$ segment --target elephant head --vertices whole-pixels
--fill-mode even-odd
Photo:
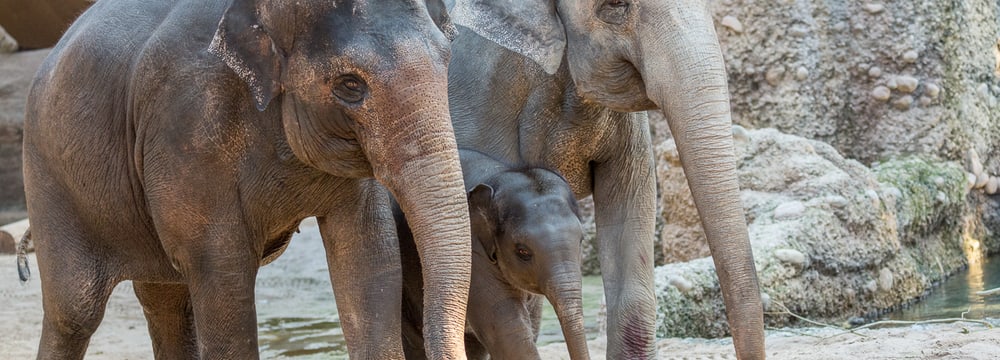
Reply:
[[[703,1],[651,0],[457,0],[452,13],[456,23],[510,50],[530,58],[550,75],[567,68],[578,93],[584,100],[621,112],[661,109],[668,120],[715,262],[737,353],[740,358],[763,357],[763,310],[738,187],[732,137],[727,76],[713,21]]]
[[[259,111],[279,113],[289,154],[309,166],[342,178],[374,177],[394,194],[409,217],[424,262],[427,302],[425,310],[428,348],[437,359],[440,349],[461,350],[470,264],[466,199],[447,102],[447,66],[450,56],[449,38],[455,31],[440,0],[375,1],[361,0],[296,2],[272,0],[234,0],[221,20],[209,51],[222,59],[246,84],[253,104]]]
[[[551,171],[535,168],[524,171],[508,171],[497,174],[485,184],[479,184],[468,193],[474,243],[473,248],[473,288],[482,283],[502,283],[507,293],[530,293],[544,295],[553,306],[561,325],[572,359],[589,359],[583,322],[581,287],[581,254],[582,228],[575,198],[565,179]],[[485,339],[486,346],[493,358],[531,358],[536,334],[529,334],[510,328],[508,333],[476,335],[498,337],[503,339]],[[470,302],[470,321],[476,329],[480,309],[471,309],[485,302],[495,302],[486,306],[489,320],[498,323],[491,328],[506,330],[505,326],[519,321],[502,321],[492,314],[503,308],[495,304],[505,300],[495,294],[499,289],[472,294]],[[487,267],[492,271],[479,271]],[[485,295],[485,300],[478,298]]]

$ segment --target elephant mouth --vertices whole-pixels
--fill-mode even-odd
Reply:
[[[574,81],[577,86],[579,94],[585,101],[598,104],[618,112],[631,112],[657,109],[658,107],[648,96],[646,90],[647,88],[641,73],[631,62],[624,60],[618,60],[612,65],[606,66],[606,69],[598,69],[591,77],[584,73],[581,77],[574,76]]]

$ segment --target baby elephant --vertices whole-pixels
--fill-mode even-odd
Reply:
[[[468,195],[472,235],[472,274],[465,341],[469,359],[535,359],[539,359],[536,343],[541,315],[542,297],[547,298],[556,311],[572,359],[589,359],[583,324],[581,293],[581,251],[582,231],[576,200],[566,180],[554,172],[540,168],[512,169],[497,161],[480,153],[462,150],[460,154]],[[407,359],[425,359],[422,334],[422,316],[423,288],[419,258],[409,230],[398,209],[395,213],[399,233],[404,284],[402,327],[404,348]]]

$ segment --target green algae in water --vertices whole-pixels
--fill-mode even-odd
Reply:
[[[892,320],[917,321],[948,318],[960,318],[964,312],[967,319],[1000,318],[1000,294],[996,294],[987,296],[977,295],[977,292],[1000,287],[1000,255],[973,262],[968,268],[948,278],[935,288],[926,297],[904,309],[889,313],[886,317]]]

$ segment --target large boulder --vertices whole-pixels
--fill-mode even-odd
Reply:
[[[11,53],[17,51],[19,47],[16,40],[12,36],[8,34],[2,26],[0,26],[0,53]]]
[[[963,248],[973,236],[964,219],[970,212],[965,199],[969,189],[965,171],[956,162],[934,162],[915,157],[886,161],[871,169],[857,161],[844,158],[829,144],[779,132],[773,129],[751,130],[734,127],[742,197],[765,305],[776,311],[778,301],[798,314],[821,320],[840,321],[857,316],[871,317],[919,297],[936,282],[967,264]],[[677,260],[695,259],[656,268],[659,331],[661,336],[689,336],[716,337],[728,334],[717,277],[703,239],[695,210],[688,206],[690,195],[678,163],[675,145],[668,140],[657,147],[665,211],[664,234],[688,234],[680,237],[663,237],[665,248],[685,248],[666,251]],[[769,315],[765,318],[769,326],[785,326],[795,321],[791,316]]]
[[[21,155],[25,103],[30,82],[42,60],[48,54],[48,50],[18,52],[11,54],[0,54],[0,225],[25,217],[26,213],[22,174]]]
[[[78,16],[96,0],[0,0],[0,25],[17,40],[21,48],[28,49],[35,49],[51,47],[59,40],[63,33]]]

